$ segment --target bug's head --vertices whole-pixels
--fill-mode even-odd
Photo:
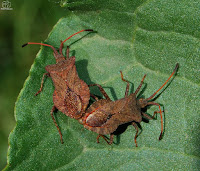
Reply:
[[[65,60],[65,58],[62,52],[63,47],[65,42],[69,39],[77,34],[78,34],[84,31],[94,31],[91,29],[85,29],[87,30],[82,30],[73,34],[69,37],[63,41],[62,40],[60,46],[59,51],[59,53],[52,45],[41,43],[29,42],[22,45],[22,47],[24,47],[30,44],[37,44],[39,45],[51,47],[53,51],[55,59],[56,59],[56,63],[60,62],[61,61]],[[67,54],[66,56],[68,59],[69,55],[68,57],[69,53],[69,48],[67,48],[66,54]]]
[[[146,99],[142,98],[141,98],[137,100],[137,104],[140,108],[144,108],[148,105],[148,101]]]

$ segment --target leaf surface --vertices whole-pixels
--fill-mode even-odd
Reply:
[[[70,45],[71,55],[76,55],[76,65],[79,75],[87,84],[96,83],[101,84],[112,99],[117,100],[124,96],[126,84],[121,80],[119,70],[123,72],[125,78],[131,82],[131,93],[138,86],[144,74],[147,74],[142,96],[149,97],[162,85],[172,72],[178,61],[180,67],[176,76],[158,98],[155,101],[162,104],[165,112],[164,117],[165,132],[162,140],[158,141],[160,130],[160,116],[158,115],[156,120],[151,120],[147,123],[141,122],[142,131],[137,139],[138,147],[136,148],[134,143],[135,129],[130,126],[121,134],[114,139],[115,143],[109,146],[101,138],[99,144],[95,143],[97,134],[85,129],[77,121],[66,116],[60,112],[56,112],[56,119],[62,131],[64,144],[60,143],[59,135],[50,115],[53,104],[52,98],[54,87],[50,77],[45,80],[43,91],[36,98],[34,94],[39,90],[42,75],[45,71],[45,66],[56,63],[51,49],[42,46],[30,70],[30,74],[25,83],[16,103],[15,110],[17,125],[10,135],[9,140],[10,146],[8,154],[8,164],[5,170],[103,170],[139,170],[199,170],[200,166],[200,117],[199,113],[200,99],[200,48],[200,29],[199,14],[200,2],[193,0],[189,1],[183,0],[177,1],[167,0],[141,1],[95,1],[88,0],[84,1],[62,1],[62,5],[70,9],[66,16],[58,21],[45,42],[59,48],[60,41],[81,29],[94,29],[97,33],[86,34],[82,33],[69,40],[65,45]],[[146,111],[151,115],[158,108],[152,107]],[[97,89],[91,87],[91,92],[100,95]]]

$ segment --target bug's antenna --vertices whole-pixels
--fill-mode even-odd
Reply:
[[[58,55],[58,53],[56,49],[51,45],[42,43],[29,42],[22,45],[22,47],[24,47],[30,44],[35,44],[45,46],[51,47],[55,54]]]
[[[176,72],[179,66],[179,63],[177,63],[175,67],[175,68],[170,76],[160,88],[152,95],[148,98],[145,100],[149,101],[150,100],[162,89],[167,83]]]
[[[62,49],[63,45],[67,40],[76,35],[82,32],[87,31],[91,31],[92,32],[94,30],[90,29],[84,29],[86,30],[82,30],[73,34],[63,41],[61,42],[59,51],[61,55],[62,53]]]

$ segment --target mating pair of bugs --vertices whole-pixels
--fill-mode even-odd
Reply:
[[[51,47],[53,51],[56,60],[56,64],[49,65],[45,67],[47,72],[42,76],[41,86],[39,90],[35,95],[38,95],[42,90],[45,76],[51,77],[53,81],[55,89],[53,95],[53,100],[54,104],[51,110],[51,116],[57,128],[60,135],[61,143],[63,142],[62,134],[57,124],[53,114],[56,109],[57,109],[66,115],[72,118],[76,119],[86,128],[97,133],[98,133],[97,142],[99,142],[99,138],[103,137],[108,144],[112,144],[113,142],[114,133],[120,125],[127,123],[131,124],[136,128],[136,132],[134,140],[137,148],[137,143],[136,139],[138,134],[138,125],[142,120],[143,117],[149,119],[153,119],[155,114],[159,113],[161,118],[161,132],[159,137],[159,141],[162,137],[163,133],[163,123],[162,112],[160,104],[155,102],[152,100],[155,96],[167,83],[176,72],[178,68],[179,64],[177,63],[174,70],[170,76],[162,86],[154,93],[150,97],[145,99],[141,98],[137,99],[137,95],[141,88],[146,75],[142,79],[139,85],[133,94],[128,95],[129,89],[129,82],[123,78],[122,72],[120,70],[122,81],[126,82],[127,84],[124,98],[114,101],[113,102],[104,90],[101,85],[97,84],[93,84],[88,86],[84,81],[79,78],[76,68],[75,63],[75,56],[69,57],[69,47],[67,47],[66,54],[66,59],[62,52],[63,47],[65,42],[73,36],[85,31],[92,32],[94,31],[90,29],[82,30],[72,35],[63,41],[61,41],[59,52],[52,46],[47,44],[39,43],[29,42],[21,46],[23,47],[29,44],[37,44]],[[152,117],[142,111],[144,108],[151,105],[155,105],[158,106],[159,110],[154,112],[154,114]],[[97,86],[105,98],[103,99],[98,99],[95,95],[91,94],[89,88],[92,86]],[[94,98],[95,102],[88,107],[90,97]],[[110,134],[110,141],[103,135],[108,135],[106,134]]]

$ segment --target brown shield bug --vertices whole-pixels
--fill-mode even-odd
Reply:
[[[40,90],[34,95],[38,95],[42,90],[45,76],[47,76],[51,77],[55,88],[53,95],[53,100],[54,104],[51,110],[51,116],[57,128],[60,135],[61,143],[63,143],[62,134],[59,128],[53,115],[53,112],[57,109],[66,115],[72,118],[77,119],[81,118],[83,113],[86,109],[88,105],[90,97],[90,93],[88,85],[82,80],[78,76],[75,64],[75,56],[69,57],[69,47],[67,47],[66,54],[66,60],[62,52],[63,47],[63,43],[75,35],[85,31],[94,31],[90,29],[86,29],[88,30],[82,30],[76,33],[75,33],[63,41],[61,41],[59,52],[52,46],[47,44],[41,43],[29,42],[21,46],[23,47],[29,44],[36,44],[51,47],[53,51],[55,59],[56,59],[56,64],[48,65],[45,68],[47,72],[48,73],[44,73],[42,78]]]
[[[161,140],[163,133],[163,123],[162,112],[160,104],[155,102],[152,100],[154,97],[166,84],[176,72],[179,66],[178,62],[175,68],[170,76],[162,86],[152,95],[147,99],[141,98],[137,99],[137,95],[141,88],[146,75],[145,74],[140,84],[134,93],[128,95],[129,89],[129,82],[124,79],[121,70],[121,77],[123,81],[127,82],[126,90],[125,93],[125,97],[116,101],[112,101],[100,85],[94,84],[89,86],[98,86],[100,90],[106,99],[102,99],[98,100],[91,105],[86,111],[85,115],[78,121],[85,126],[84,127],[99,134],[97,137],[97,142],[99,142],[99,138],[100,136],[104,138],[108,144],[113,144],[114,131],[121,125],[126,123],[130,123],[136,128],[136,132],[134,140],[137,148],[137,143],[136,139],[138,134],[138,128],[137,123],[141,122],[143,117],[149,119],[153,119],[155,114],[159,112],[161,119],[161,132],[159,138]],[[153,118],[141,111],[146,107],[150,105],[154,105],[158,106],[159,110],[154,112]],[[110,133],[110,142],[103,136]]]

